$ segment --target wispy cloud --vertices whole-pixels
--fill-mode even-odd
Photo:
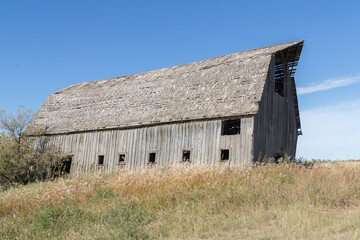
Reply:
[[[359,123],[360,115],[360,100],[347,102],[342,102],[336,105],[332,105],[301,111],[300,113],[303,135],[299,137],[297,153],[297,157],[303,157],[307,159],[313,159],[311,158],[322,159],[342,160],[351,159],[360,159],[359,143],[360,141],[360,127]]]
[[[360,74],[356,76],[346,77],[327,80],[321,83],[314,84],[306,87],[299,87],[297,90],[298,95],[302,95],[315,92],[327,90],[331,89],[350,85],[356,83],[360,82]]]

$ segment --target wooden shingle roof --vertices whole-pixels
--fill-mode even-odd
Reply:
[[[53,94],[48,97],[33,121],[34,125],[41,126],[48,134],[95,130],[121,128],[161,123],[216,118],[222,117],[251,115],[256,113],[260,102],[272,54],[285,49],[302,45],[303,41],[292,42],[223,56],[183,65],[144,73],[72,85]]]

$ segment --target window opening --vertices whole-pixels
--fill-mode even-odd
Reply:
[[[119,154],[119,159],[118,163],[121,164],[125,164],[125,154]]]
[[[156,163],[156,153],[155,152],[151,152],[150,154],[149,152],[149,163]]]
[[[190,150],[183,150],[183,153],[182,162],[190,162]]]
[[[241,126],[241,119],[238,119],[234,120],[227,120],[222,122],[222,135],[238,135],[240,134]]]
[[[229,157],[230,155],[229,153],[229,149],[222,149],[221,152],[221,161],[226,161],[230,159]]]
[[[104,163],[104,155],[99,155],[98,158],[98,165],[103,165]]]

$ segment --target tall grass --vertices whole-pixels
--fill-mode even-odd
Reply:
[[[0,193],[0,239],[74,239],[230,239],[355,239],[359,237],[357,231],[360,225],[360,163],[317,163],[310,169],[300,165],[284,164],[259,166],[247,169],[231,168],[208,168],[196,167],[186,168],[182,167],[167,169],[132,172],[124,172],[108,175],[89,174],[71,179],[61,179],[51,182],[40,182]]]

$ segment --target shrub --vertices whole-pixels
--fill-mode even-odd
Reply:
[[[21,107],[15,116],[5,113],[5,111],[0,111],[0,129],[4,129],[0,134],[0,189],[20,184],[25,184],[36,181],[46,180],[52,177],[52,170],[61,164],[63,157],[64,157],[56,147],[49,144],[48,138],[42,136],[40,129],[31,128],[29,125],[34,115],[31,110],[27,110]]]

